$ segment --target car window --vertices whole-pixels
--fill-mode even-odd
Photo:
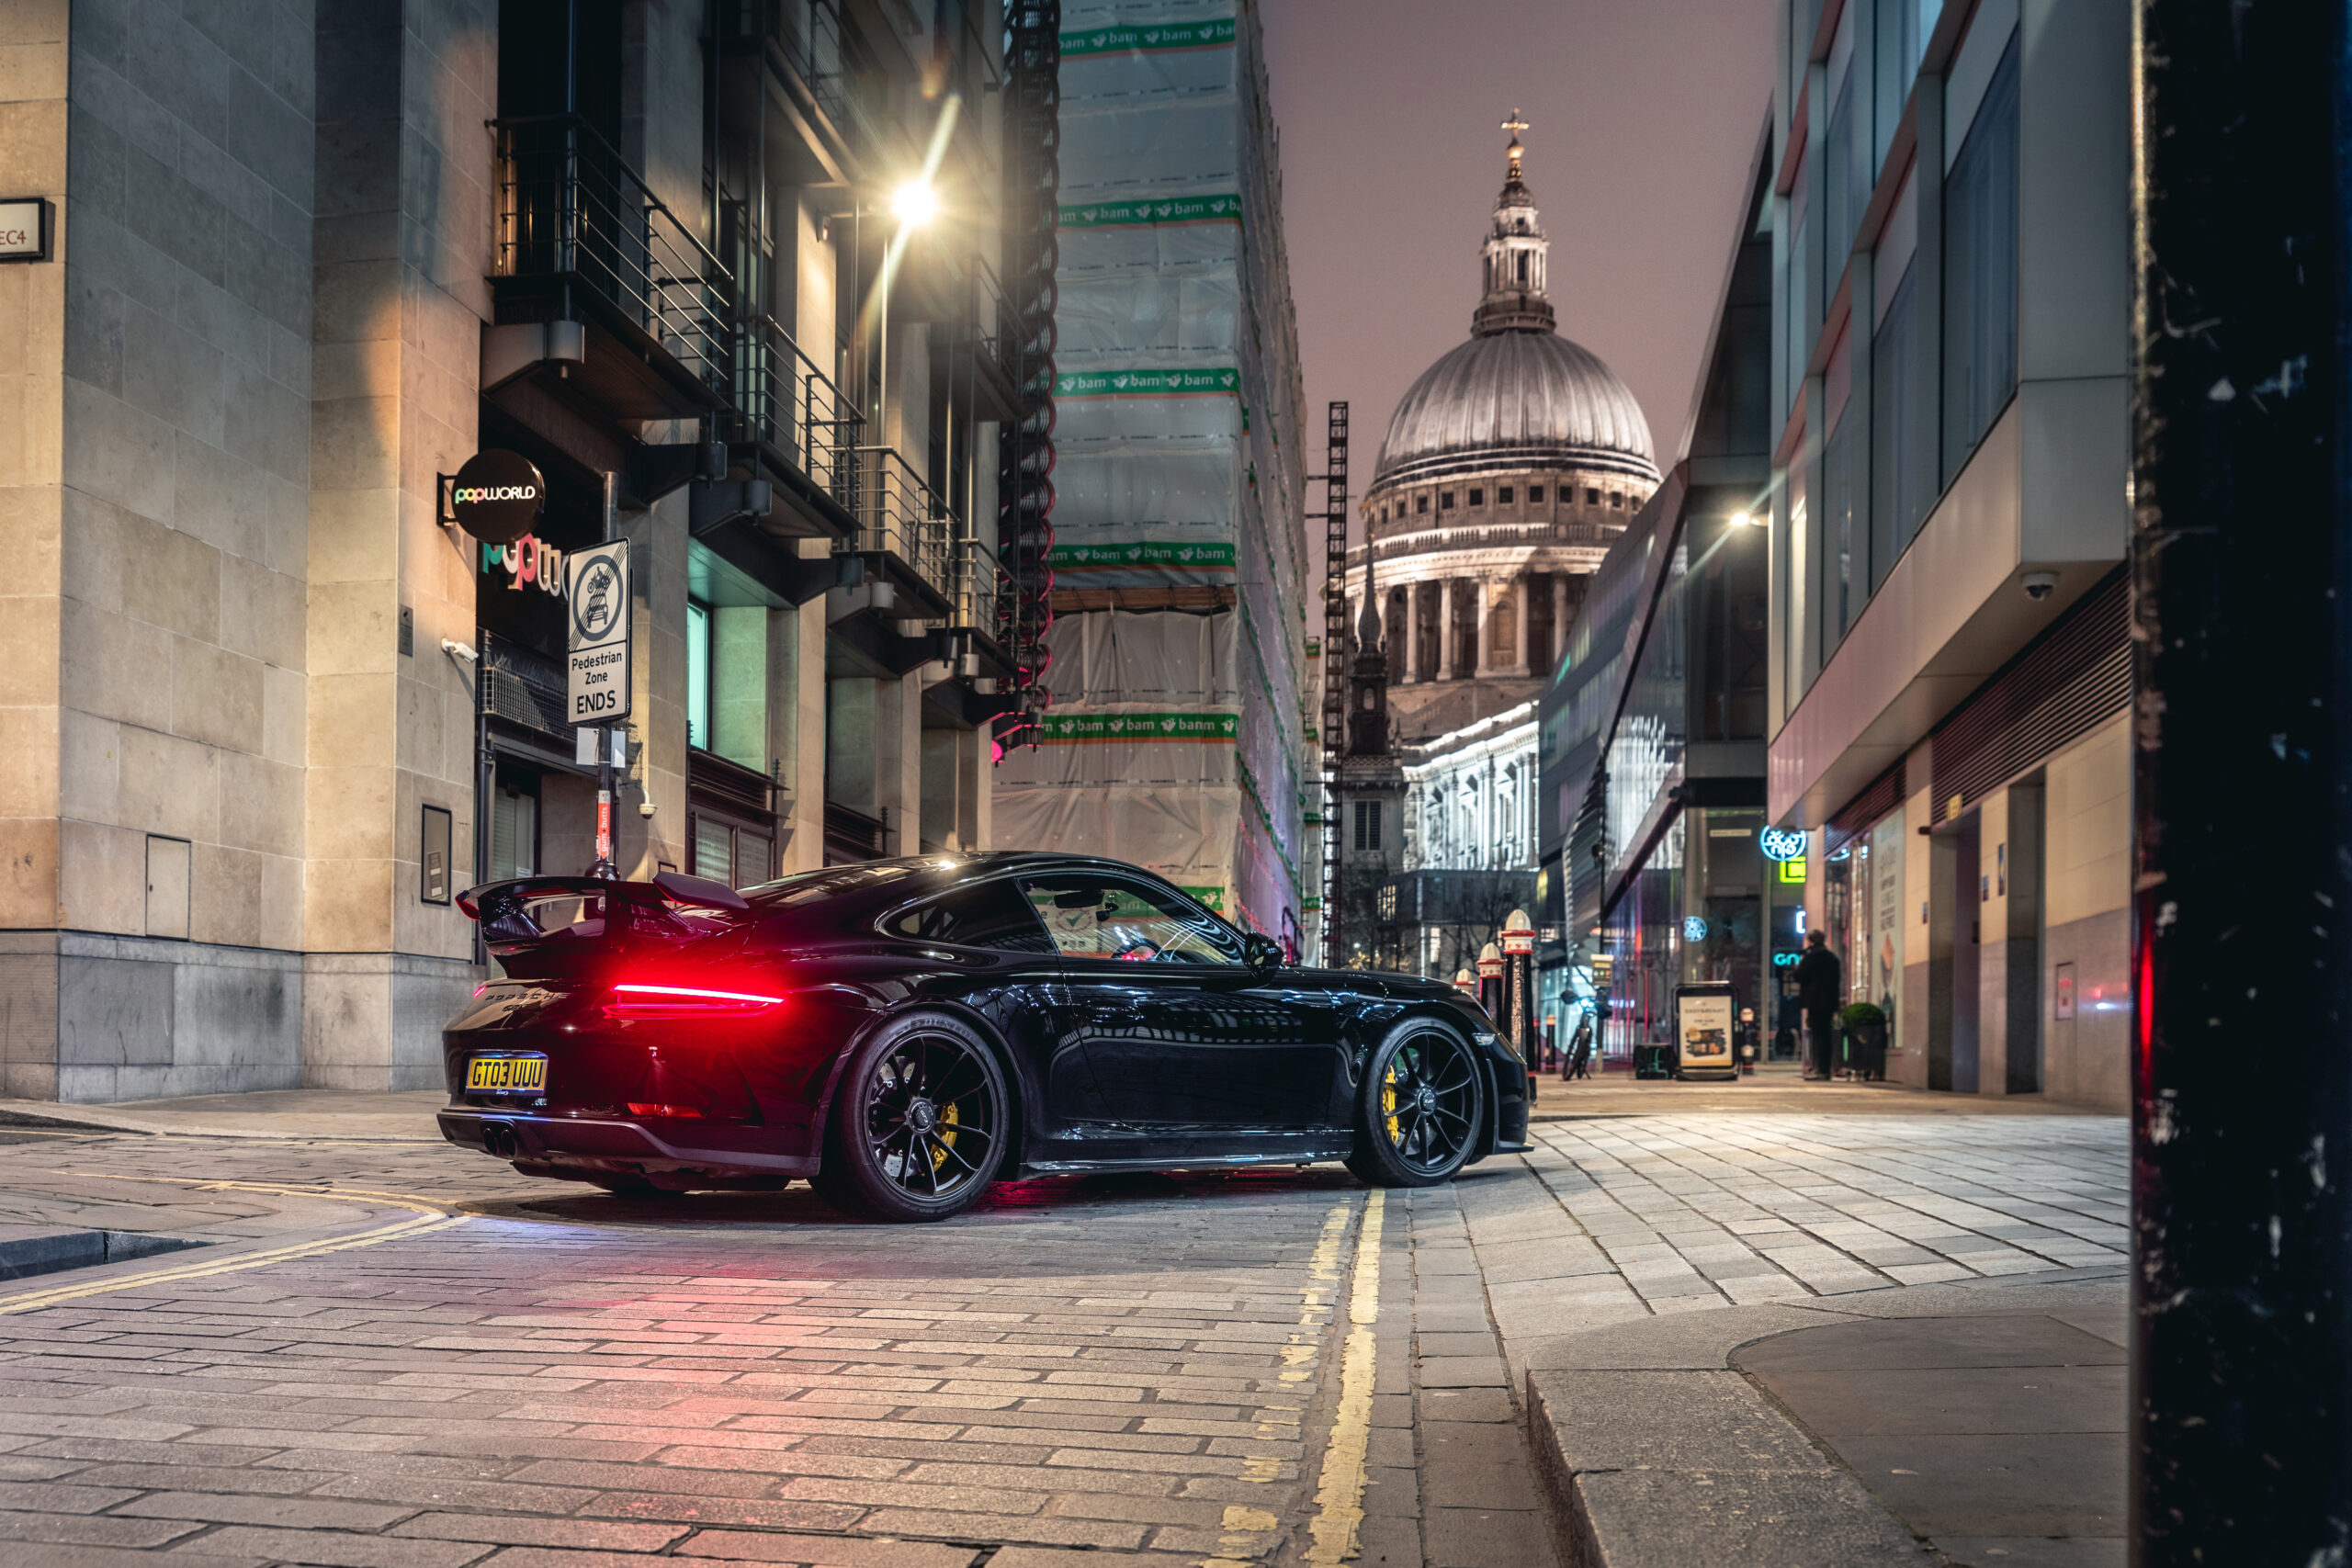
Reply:
[[[1057,949],[1064,956],[1172,964],[1238,965],[1242,962],[1239,942],[1216,920],[1169,895],[1136,883],[1081,874],[1023,879],[1022,886]]]
[[[918,940],[1008,951],[1044,953],[1057,951],[1026,898],[1010,882],[996,880],[959,888],[886,919],[885,929],[896,934]]]

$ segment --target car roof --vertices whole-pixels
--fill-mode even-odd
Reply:
[[[741,890],[755,908],[777,909],[845,901],[853,906],[887,907],[967,883],[1024,872],[1075,871],[1144,877],[1169,886],[1166,878],[1133,864],[1106,858],[1035,851],[952,852],[852,863],[794,874],[768,884]]]

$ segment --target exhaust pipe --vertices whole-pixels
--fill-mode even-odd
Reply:
[[[482,1140],[485,1152],[494,1157],[509,1160],[518,1157],[521,1152],[518,1135],[513,1124],[506,1122],[484,1122],[482,1125]]]

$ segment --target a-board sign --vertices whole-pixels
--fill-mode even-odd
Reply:
[[[567,722],[574,726],[602,725],[628,717],[630,712],[630,590],[628,543],[620,541],[574,550],[564,558],[568,639]]]
[[[500,546],[514,543],[531,531],[544,508],[546,481],[534,463],[519,454],[503,449],[486,449],[469,458],[450,481],[450,513],[459,527],[476,538]]]
[[[1676,987],[1676,1062],[1680,1077],[1736,1076],[1734,995],[1729,984],[1700,984]]]

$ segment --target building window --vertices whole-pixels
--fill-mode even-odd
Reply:
[[[1379,852],[1382,847],[1382,802],[1375,800],[1360,800],[1353,803],[1353,849],[1355,852]]]
[[[2014,390],[2017,376],[2017,284],[2018,237],[2018,41],[2012,35],[1947,179],[1945,193],[1944,419],[1942,478],[1947,485],[1967,460]]]
[[[1455,492],[1450,490],[1440,493],[1440,510],[1447,510],[1453,509],[1455,505]]]
[[[1585,492],[1586,505],[1599,505],[1601,499],[1600,491],[1596,488],[1588,488]]]
[[[1484,488],[1471,488],[1468,493],[1468,505],[1473,508],[1482,507],[1484,503]]]
[[[1823,503],[1819,513],[1823,531],[1820,550],[1822,624],[1821,659],[1825,665],[1859,614],[1865,598],[1858,579],[1867,564],[1856,561],[1858,443],[1854,439],[1855,418],[1840,417],[1822,448]]]
[[[538,799],[537,780],[522,783],[501,778],[492,802],[492,829],[489,875],[492,881],[536,875],[538,866]]]
[[[1544,499],[1544,487],[1538,485],[1529,487],[1529,500],[1531,503],[1542,503]]]
[[[687,738],[689,746],[708,750],[710,744],[710,705],[709,697],[710,649],[710,611],[707,605],[690,600],[687,604],[685,634],[687,662],[686,700]]]
[[[1936,495],[1934,422],[1918,388],[1920,344],[1913,268],[1906,268],[1871,342],[1871,418],[1870,583],[1873,592],[1920,525]]]
[[[1510,505],[1514,501],[1514,487],[1506,485],[1498,487],[1497,500],[1498,505]]]
[[[1613,509],[1623,509],[1624,498],[1622,492],[1611,492],[1609,499],[1609,505]]]
[[[772,835],[740,827],[706,814],[696,813],[690,819],[691,874],[738,887],[756,886],[772,879],[774,841]]]
[[[1429,503],[1429,496],[1424,492],[1417,497],[1415,510],[1419,513],[1425,513],[1430,510]]]

